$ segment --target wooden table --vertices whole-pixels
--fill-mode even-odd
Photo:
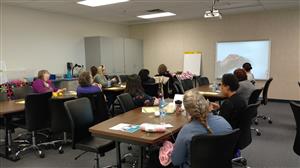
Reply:
[[[119,85],[115,85],[111,87],[103,87],[103,91],[106,92],[123,92],[125,90],[126,86],[127,85],[121,85],[117,84]]]
[[[222,93],[213,91],[213,89],[208,85],[205,85],[201,86],[194,88],[188,91],[196,91],[196,92],[198,91],[199,92],[206,98],[213,102],[214,101],[220,101],[226,99],[226,98]]]
[[[118,167],[121,168],[120,155],[120,142],[123,142],[140,146],[139,167],[143,167],[143,159],[144,147],[161,142],[167,139],[173,134],[178,132],[187,121],[186,116],[181,115],[177,116],[176,114],[166,114],[166,123],[173,125],[173,128],[168,128],[166,132],[162,133],[147,133],[140,130],[133,133],[129,133],[121,131],[112,130],[108,129],[120,123],[138,124],[147,123],[153,123],[160,124],[160,118],[153,115],[155,114],[146,114],[141,112],[142,108],[135,109],[105,121],[94,126],[88,130],[95,136],[107,139],[114,140],[116,143],[117,155],[117,159]]]

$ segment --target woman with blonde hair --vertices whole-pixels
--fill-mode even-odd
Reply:
[[[189,123],[184,126],[180,131],[176,139],[173,151],[171,157],[173,165],[178,166],[181,168],[187,168],[191,167],[190,157],[190,144],[193,136],[201,134],[221,134],[232,131],[232,129],[230,125],[224,118],[220,116],[214,115],[210,111],[214,109],[215,105],[216,104],[208,102],[199,92],[190,91],[185,93],[183,101],[184,106],[187,113],[189,117]]]
[[[118,81],[114,78],[110,80],[108,80],[108,78],[106,76],[106,69],[104,65],[100,65],[98,68],[98,72],[94,77],[94,82],[100,84],[104,87],[107,87],[112,84],[117,82]]]

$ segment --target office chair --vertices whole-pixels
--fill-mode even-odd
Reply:
[[[180,81],[182,85],[183,90],[186,91],[190,90],[190,89],[194,88],[193,80],[191,79],[186,79],[184,80],[180,80]]]
[[[15,155],[16,159],[18,159],[21,153],[32,149],[36,151],[38,154],[40,158],[44,158],[45,156],[44,152],[40,149],[40,146],[46,146],[52,143],[47,142],[43,143],[37,143],[36,136],[36,135],[38,131],[50,128],[50,122],[49,101],[50,97],[51,99],[52,93],[50,92],[46,93],[38,94],[30,94],[26,96],[25,101],[25,126],[23,127],[31,133],[31,144],[28,146],[16,152]]]
[[[12,99],[14,100],[19,99],[23,99],[29,94],[33,93],[33,90],[31,86],[25,86],[21,87],[16,87],[12,89],[13,94]]]
[[[197,77],[196,79],[198,83],[198,86],[209,85],[209,79],[206,77]]]
[[[262,105],[267,105],[268,101],[268,92],[271,81],[272,83],[273,78],[271,76],[271,78],[267,80],[265,84],[263,90],[263,94],[262,92],[263,96],[261,102]],[[255,124],[257,125],[258,123],[258,119],[262,118],[262,119],[266,120],[267,119],[269,124],[273,124],[272,123],[271,117],[264,115],[258,115],[255,120]]]
[[[0,92],[0,101],[8,101],[9,100],[7,96],[7,93],[5,92]]]
[[[182,84],[177,80],[176,79],[173,83],[175,91],[175,94],[184,94],[184,90]]]
[[[63,145],[67,144],[69,142],[67,139],[67,133],[70,133],[71,131],[69,120],[64,106],[64,102],[75,99],[76,98],[69,97],[71,98],[61,98],[49,99],[49,107],[51,118],[51,131],[55,134],[61,134],[63,135],[62,139],[57,139],[51,142],[54,144],[52,145],[56,147],[57,144],[59,144],[58,148],[57,146],[58,151],[60,154],[64,153],[63,149]]]
[[[117,100],[119,101],[120,105],[121,108],[123,113],[127,112],[136,108],[136,107],[130,94],[128,93],[124,93],[122,94],[117,96]]]
[[[128,79],[128,75],[119,75],[119,79],[120,78],[122,83],[126,83]]]
[[[75,159],[76,160],[84,154],[88,152],[91,152],[96,154],[95,161],[96,159],[96,167],[98,168],[100,167],[99,162],[99,154],[101,158],[105,153],[115,148],[115,142],[113,141],[99,138],[93,137],[89,131],[89,128],[94,125],[93,113],[90,101],[89,99],[84,97],[85,98],[81,98],[73,100],[68,101],[64,103],[70,124],[71,129],[72,141],[72,148],[74,149],[78,149],[84,151],[84,152],[77,156]]]
[[[298,104],[294,102],[290,102],[290,105],[292,109],[296,123],[296,135],[293,147],[294,152],[298,155],[300,156],[300,104]]]
[[[240,134],[236,148],[238,150],[242,150],[244,149],[251,144],[252,140],[251,131],[251,125],[254,118],[256,117],[257,113],[257,108],[259,107],[260,103],[261,102],[257,102],[257,103],[249,105],[248,106],[242,114],[241,117],[238,128],[240,129]],[[232,159],[233,163],[242,166],[247,166],[247,161],[244,157],[240,156],[239,157]]]
[[[145,83],[141,86],[143,86],[145,93],[149,95],[150,96],[157,97],[158,95],[159,88],[159,84],[157,83]]]
[[[248,105],[257,103],[259,101],[259,97],[263,89],[263,88],[259,89],[256,89],[252,92],[248,101]],[[257,136],[260,136],[261,134],[260,130],[258,128],[250,127],[252,128],[250,129],[255,131]],[[256,122],[255,124],[257,124]]]
[[[103,93],[104,92],[95,92],[97,93],[93,93],[79,94],[78,96],[79,98],[84,97],[88,98],[90,100],[93,112],[94,124],[96,124],[106,120],[109,118],[109,110],[106,103],[105,97]]]
[[[208,168],[232,168],[232,160],[236,145],[239,138],[240,133],[239,129],[236,129],[231,132],[218,135],[211,135],[207,134],[197,135],[192,138],[190,149],[191,151],[191,168],[201,168],[199,167]]]

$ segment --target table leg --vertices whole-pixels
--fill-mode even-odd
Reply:
[[[2,157],[12,161],[16,161],[16,159],[10,156],[11,150],[11,140],[9,127],[9,123],[8,119],[9,120],[7,116],[5,116],[4,118],[3,116],[5,131],[5,148],[4,153],[0,153],[0,157]]]
[[[138,168],[142,168],[143,167],[144,153],[144,148],[145,150],[144,146],[140,146],[140,150],[139,153],[140,151],[139,158]]]
[[[121,143],[117,141],[115,142],[116,148],[116,154],[117,164],[117,168],[121,168],[122,167],[121,158],[120,144]]]

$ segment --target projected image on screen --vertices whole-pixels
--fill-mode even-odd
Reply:
[[[241,68],[244,63],[247,62],[251,63],[252,67],[252,72],[254,75],[255,79],[268,79],[269,75],[269,67],[270,45],[270,41],[244,41],[240,42],[221,42],[217,43],[216,48],[217,46],[216,61],[215,72],[217,78],[221,78],[223,74],[228,73],[232,73],[237,68]]]

